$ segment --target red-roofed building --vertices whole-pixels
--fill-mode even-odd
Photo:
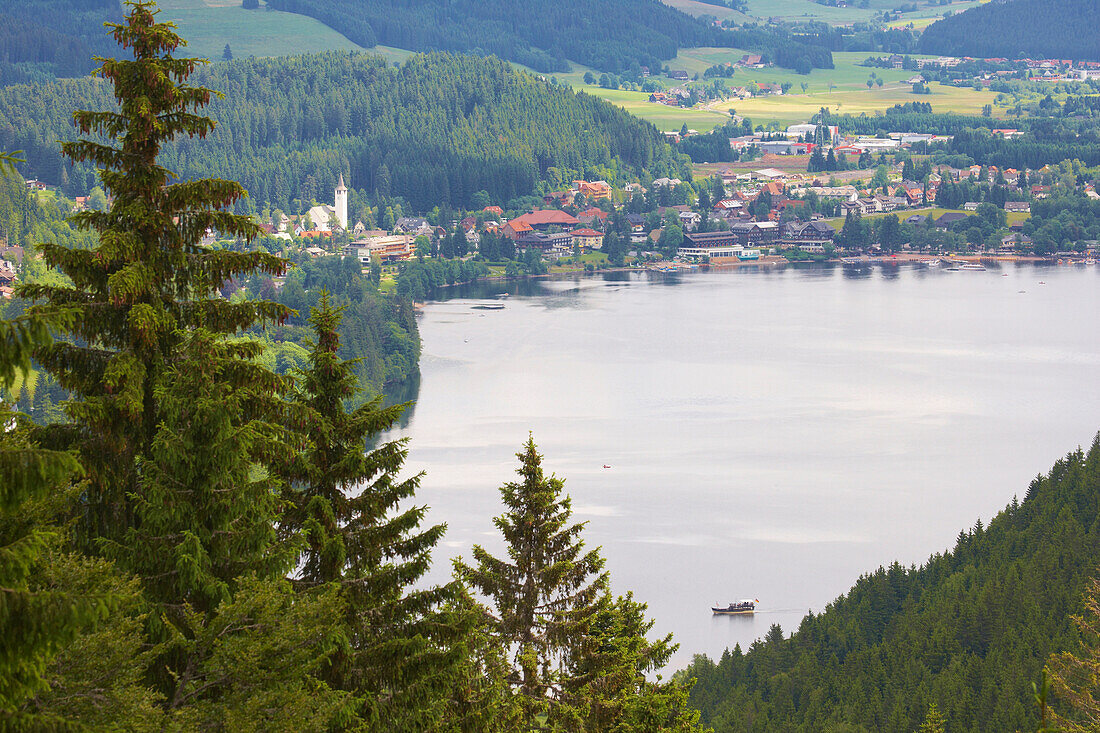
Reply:
[[[503,215],[503,211],[501,207],[493,205],[484,208],[483,211],[494,214],[499,217]]]
[[[579,223],[577,218],[563,211],[552,209],[543,209],[530,212],[515,218],[512,222],[521,221],[527,224],[535,230],[544,231],[553,226],[561,227],[563,229],[571,229]]]
[[[597,222],[601,225],[607,221],[608,213],[595,207],[592,207],[578,214],[577,218],[580,223],[592,225]]]
[[[574,245],[586,249],[597,249],[602,246],[603,234],[590,228],[580,228],[572,231]]]
[[[533,231],[533,227],[529,224],[521,219],[517,218],[510,221],[505,224],[502,230],[502,235],[513,240],[520,238],[520,237]]]

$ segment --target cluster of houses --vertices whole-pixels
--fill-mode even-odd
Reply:
[[[23,256],[23,248],[16,246],[0,246],[0,299],[9,299],[13,297],[17,274],[16,273],[18,263],[21,263]]]
[[[919,69],[929,68],[950,69],[957,67],[961,64],[978,62],[998,66],[1012,65],[1013,69],[1002,69],[983,76],[983,80],[999,77],[1006,77],[1026,74],[1028,79],[1034,81],[1068,81],[1100,79],[1100,61],[1060,59],[1002,58],[984,58],[941,56],[934,58],[910,58],[897,54],[878,59],[896,70],[905,68],[907,62]]]

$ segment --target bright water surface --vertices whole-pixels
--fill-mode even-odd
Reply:
[[[737,642],[744,648],[778,622],[789,634],[807,610],[819,611],[864,573],[896,560],[909,565],[950,547],[961,529],[989,519],[1064,453],[1090,442],[1100,427],[1100,268],[1008,267],[980,272],[949,272],[912,268],[747,270],[665,276],[640,274],[498,285],[513,292],[500,312],[472,308],[491,288],[426,306],[420,324],[424,348],[420,396],[401,435],[410,438],[409,468],[427,472],[416,500],[431,506],[430,521],[448,523],[446,538],[436,553],[432,579],[446,580],[452,555],[468,556],[472,542],[504,552],[491,518],[502,511],[497,487],[515,476],[515,453],[532,430],[549,470],[563,476],[589,543],[602,546],[617,592],[631,591],[648,604],[657,632],[673,632],[681,647],[671,666],[683,667],[696,652],[716,657]],[[745,598],[761,599],[756,617],[712,617],[710,605]]]

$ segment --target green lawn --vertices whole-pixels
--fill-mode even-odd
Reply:
[[[632,114],[651,122],[663,131],[679,131],[683,125],[699,131],[707,131],[729,119],[729,112],[700,109],[690,109],[674,107],[648,102],[650,94],[642,92],[631,92],[620,90],[609,90],[585,85],[581,85],[574,88],[604,99],[625,109]]]
[[[930,218],[937,219],[948,212],[963,213],[971,217],[975,213],[956,209],[949,209],[934,207],[899,210],[895,212],[870,214],[863,218],[870,219],[878,219],[892,214],[897,216],[902,221],[914,215],[932,216]],[[1007,214],[1007,220],[1009,225],[1021,223],[1030,217],[1028,213],[1012,212]],[[842,229],[845,219],[841,217],[824,220],[838,231]]]
[[[338,32],[314,19],[301,15],[268,9],[263,2],[258,10],[244,10],[239,0],[160,0],[161,19],[176,21],[180,34],[188,41],[187,52],[217,61],[222,59],[225,45],[229,44],[235,58],[287,55],[334,50],[364,50]],[[404,61],[412,52],[384,47],[369,49],[380,53],[392,61]]]
[[[931,84],[933,94],[916,96],[905,82],[916,73],[911,71],[865,67],[860,65],[870,54],[865,52],[833,53],[835,69],[814,69],[809,75],[801,75],[791,70],[774,67],[759,69],[737,69],[731,78],[723,80],[731,87],[752,85],[758,83],[790,83],[792,87],[787,95],[715,102],[692,109],[676,108],[649,102],[647,93],[605,89],[583,83],[583,74],[590,70],[576,63],[571,73],[555,75],[559,81],[611,102],[666,131],[679,130],[684,123],[691,129],[706,131],[727,120],[731,108],[759,125],[773,123],[782,126],[806,121],[823,106],[840,113],[873,114],[897,104],[912,101],[930,102],[936,112],[979,113],[984,105],[993,103],[996,93]],[[701,75],[710,66],[739,60],[747,51],[739,49],[701,47],[682,49],[677,57],[668,62],[669,67]],[[873,72],[885,85],[868,89],[866,84]],[[658,81],[668,87],[672,84],[660,77]]]
[[[894,9],[903,3],[896,0],[870,0],[866,8],[858,7],[859,3],[852,0],[847,7],[842,8],[823,5],[809,0],[748,0],[748,15],[727,8],[693,0],[661,0],[666,4],[694,16],[710,15],[722,20],[732,20],[740,24],[747,20],[777,18],[789,21],[800,20],[815,20],[837,25],[846,25],[856,22],[869,20],[878,12]],[[916,11],[904,15],[904,19],[939,18],[947,11],[960,12],[980,4],[979,0],[966,0],[945,5],[938,5],[926,0],[919,0],[919,6]]]
[[[954,112],[962,114],[979,114],[984,104],[992,104],[996,94],[991,92],[944,86],[935,83],[931,85],[932,95],[914,95],[907,84],[890,83],[870,90],[850,85],[843,87],[839,86],[831,91],[815,91],[812,87],[804,95],[797,86],[788,95],[759,97],[745,100],[732,100],[712,107],[716,110],[734,109],[739,115],[748,117],[756,124],[777,123],[781,126],[803,122],[823,107],[842,114],[873,114],[897,104],[913,101],[930,102],[935,112]]]

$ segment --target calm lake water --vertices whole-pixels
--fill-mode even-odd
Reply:
[[[589,543],[602,546],[616,588],[648,603],[659,633],[673,632],[681,647],[671,667],[684,667],[697,652],[715,657],[738,642],[744,648],[778,622],[789,634],[809,608],[819,612],[862,574],[895,560],[917,564],[952,545],[960,529],[987,521],[1070,449],[1090,443],[1100,426],[1100,268],[1010,266],[981,272],[949,272],[913,268],[744,270],[667,276],[640,274],[498,285],[512,293],[502,311],[473,308],[486,288],[425,307],[420,326],[424,349],[419,399],[400,435],[410,438],[409,468],[427,472],[416,501],[431,505],[430,520],[449,524],[432,571],[438,581],[449,576],[448,556],[465,555],[475,542],[500,555],[504,549],[491,519],[503,511],[497,487],[515,477],[515,454],[531,430],[549,469],[563,478]],[[712,617],[710,605],[745,598],[761,600],[756,617]]]

